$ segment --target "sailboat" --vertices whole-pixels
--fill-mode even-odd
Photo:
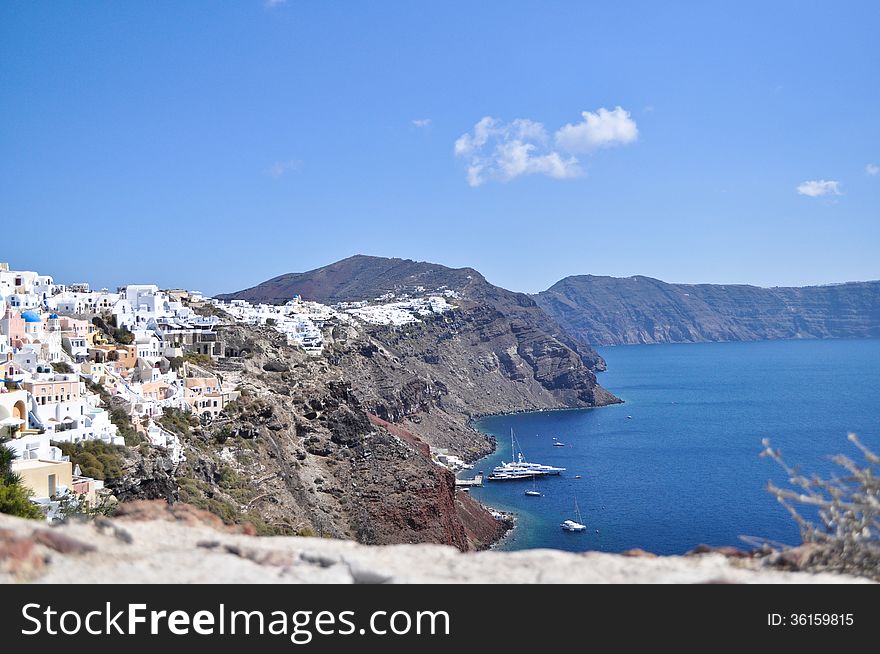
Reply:
[[[537,489],[536,485],[536,481],[537,477],[533,475],[533,488],[525,491],[524,494],[527,496],[541,497],[541,493]]]
[[[575,508],[578,520],[576,521],[568,519],[561,523],[560,527],[565,531],[574,532],[581,532],[587,529],[586,525],[582,524],[582,519],[577,502],[575,497]]]

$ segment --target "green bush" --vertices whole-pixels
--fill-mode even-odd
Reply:
[[[112,480],[121,477],[125,462],[124,447],[116,446],[99,441],[92,440],[75,444],[65,443],[56,444],[61,450],[63,454],[70,457],[70,461],[75,465],[79,465],[83,475],[101,480]]]
[[[31,502],[30,499],[32,492],[19,483],[12,485],[0,482],[0,513],[31,519],[40,519],[45,517],[40,508]]]
[[[163,414],[157,418],[157,422],[165,429],[181,437],[187,437],[191,434],[191,429],[199,425],[198,419],[194,414],[175,408],[166,408],[163,409]]]
[[[130,447],[138,445],[146,441],[144,438],[135,428],[128,412],[123,406],[118,405],[113,407],[109,410],[110,421],[118,428],[118,435],[123,436],[126,446]]]
[[[129,345],[133,343],[135,339],[134,334],[126,329],[127,328],[121,327],[123,328],[117,328],[113,331],[112,336],[115,341],[120,344]]]
[[[193,352],[189,352],[184,355],[183,359],[187,362],[197,366],[206,367],[212,366],[214,362],[212,358],[208,355]]]

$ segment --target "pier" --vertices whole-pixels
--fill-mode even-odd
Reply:
[[[481,487],[483,484],[483,474],[482,472],[471,479],[455,479],[455,487]]]

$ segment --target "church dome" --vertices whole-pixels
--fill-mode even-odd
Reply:
[[[39,323],[43,321],[36,312],[32,311],[26,311],[21,314],[21,316],[26,323]]]

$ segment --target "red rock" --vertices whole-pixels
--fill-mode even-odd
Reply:
[[[0,529],[0,570],[15,576],[25,577],[30,576],[38,572],[44,567],[46,562],[45,558],[35,551],[35,542],[32,537],[20,536],[8,529]]]
[[[114,516],[122,521],[152,521],[157,520],[178,522],[191,526],[206,526],[217,530],[248,535],[256,535],[256,529],[251,524],[241,525],[227,525],[217,516],[209,512],[184,503],[178,503],[171,505],[161,500],[138,500],[120,504]]]
[[[42,529],[34,532],[33,537],[34,541],[58,552],[64,554],[84,554],[90,552],[95,551],[95,546],[81,541],[56,531]]]
[[[747,558],[752,557],[750,553],[732,546],[720,546],[716,547],[705,544],[699,544],[687,554],[690,555],[713,553],[721,554],[727,557],[734,558]]]

